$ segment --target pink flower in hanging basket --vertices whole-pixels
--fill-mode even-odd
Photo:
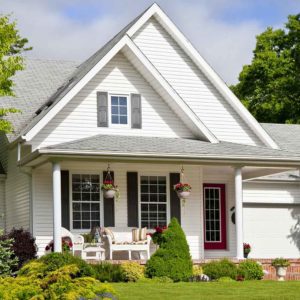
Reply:
[[[190,192],[192,188],[191,185],[190,185],[187,183],[178,183],[174,186],[174,190],[177,192]]]

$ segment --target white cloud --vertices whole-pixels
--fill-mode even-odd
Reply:
[[[28,38],[34,49],[30,55],[36,57],[75,60],[81,61],[86,58],[99,48],[152,2],[148,0],[139,1],[129,0],[113,0],[109,1],[83,0],[12,0],[8,1],[0,0],[2,12],[11,12],[16,17],[21,33]],[[183,1],[176,0],[170,1],[158,1],[168,14],[179,26],[204,57],[228,84],[235,82],[243,64],[251,62],[252,50],[255,44],[255,35],[265,29],[257,22],[253,21],[234,24],[218,18],[223,9],[227,9],[229,0],[195,1],[197,0]],[[92,18],[83,22],[66,16],[63,12],[69,5],[90,5],[97,8],[101,13],[99,18]],[[230,0],[231,5],[243,5],[241,0]]]

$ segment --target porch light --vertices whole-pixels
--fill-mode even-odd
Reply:
[[[183,166],[182,166],[180,174],[180,182],[178,183],[174,186],[174,190],[175,190],[180,200],[181,198],[184,207],[185,201],[189,196],[190,196],[192,187],[191,186],[190,184],[186,183],[184,183],[184,170]]]

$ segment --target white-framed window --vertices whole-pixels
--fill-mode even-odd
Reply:
[[[101,209],[101,198],[100,185],[101,179],[99,174],[90,173],[90,174],[72,173],[71,177],[71,229],[81,231],[84,230],[89,230],[96,226],[101,226],[101,215],[100,217]]]
[[[167,176],[161,176],[151,175],[149,176],[145,175],[141,175],[140,178],[140,227],[146,227],[151,230],[157,226],[166,226],[168,221],[168,205],[167,180]]]
[[[109,109],[109,116],[110,124],[111,126],[115,126],[128,127],[130,123],[130,103],[128,95],[117,95],[111,94],[109,98],[110,98]]]

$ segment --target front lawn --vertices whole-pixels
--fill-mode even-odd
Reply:
[[[143,300],[152,299],[156,300],[171,299],[189,300],[194,299],[237,299],[241,300],[248,299],[299,299],[300,281],[279,282],[273,281],[247,281],[245,282],[232,282],[224,283],[218,282],[182,283],[153,283],[149,282],[131,283],[116,283],[112,284],[119,295],[119,300],[132,300],[139,299]]]

